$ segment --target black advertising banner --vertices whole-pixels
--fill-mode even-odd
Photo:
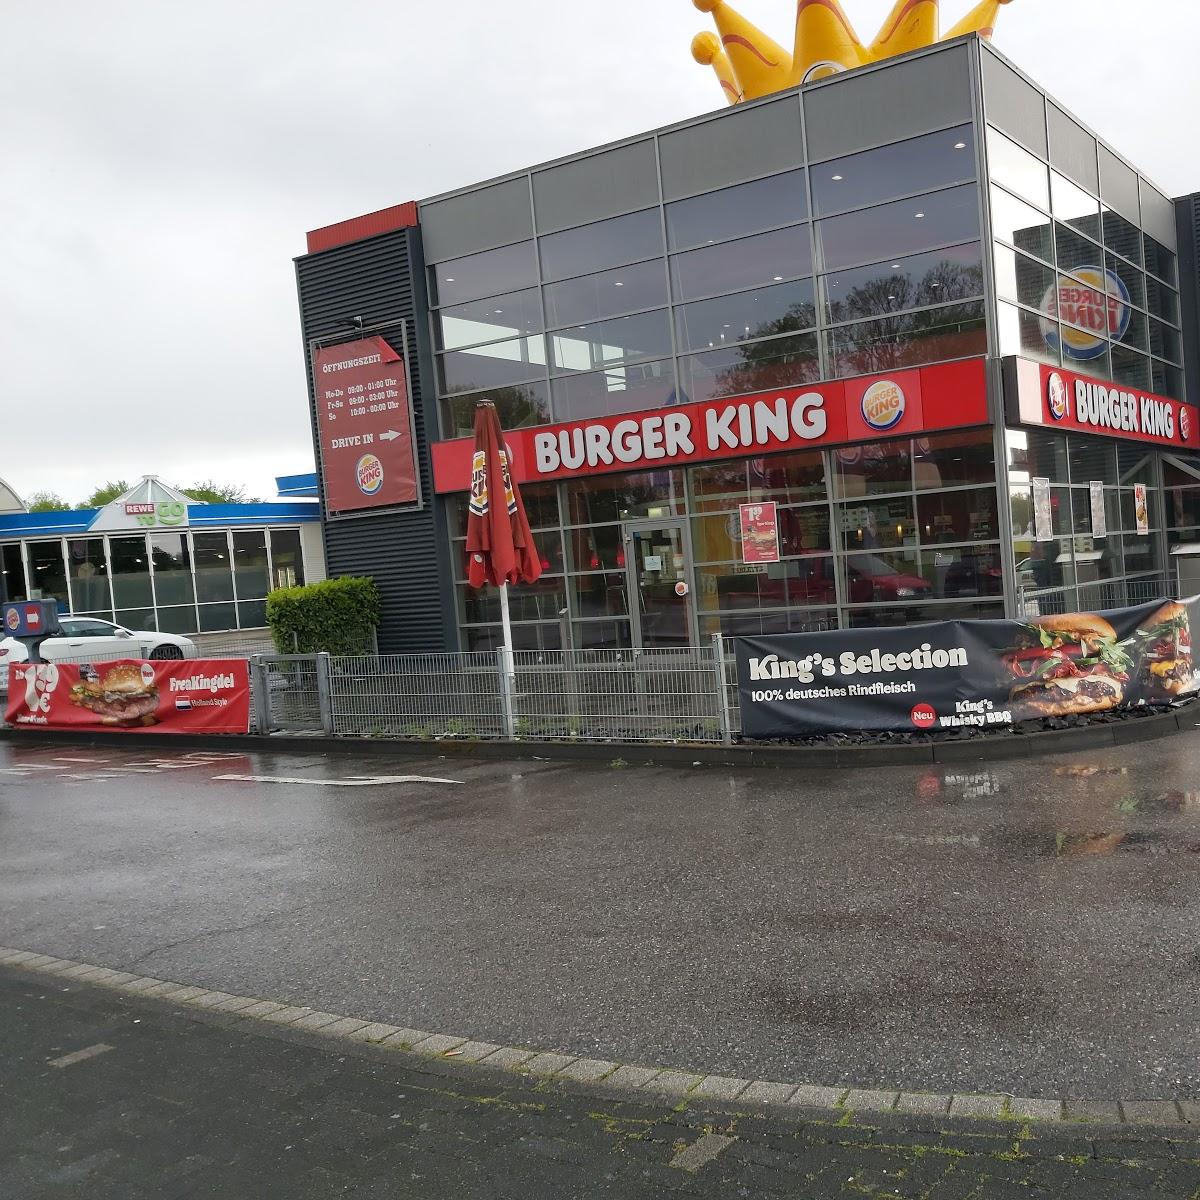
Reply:
[[[778,738],[834,732],[952,730],[970,726],[989,729],[1042,718],[1093,714],[1138,704],[1166,703],[1200,688],[1193,665],[1189,618],[1200,604],[1200,597],[1184,602],[1162,600],[1126,609],[1041,616],[1027,621],[950,621],[901,627],[738,638],[736,648],[743,735],[748,738]]]

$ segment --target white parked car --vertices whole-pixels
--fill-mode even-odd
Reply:
[[[90,617],[68,615],[60,616],[61,633],[45,639],[41,646],[41,657],[47,661],[104,661],[108,659],[131,658],[162,660],[196,658],[198,652],[195,643],[185,636],[150,631],[134,632],[110,622]],[[28,661],[28,652],[25,646],[11,637],[0,638],[0,668],[10,663]]]

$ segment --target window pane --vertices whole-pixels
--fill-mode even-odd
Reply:
[[[132,632],[155,631],[156,625],[154,612],[153,608],[135,609],[116,609],[116,623]]]
[[[672,285],[676,298],[683,300],[713,295],[811,274],[811,251],[809,226],[799,226],[671,256]]]
[[[1148,234],[1144,234],[1145,264],[1147,269],[1160,278],[1173,285],[1177,283],[1176,274],[1176,255]]]
[[[846,498],[910,491],[913,487],[912,454],[912,443],[907,440],[884,443],[872,443],[840,449],[833,454],[836,467],[835,485],[837,497]]]
[[[835,560],[829,556],[807,556],[749,571],[737,563],[697,567],[696,573],[700,608],[707,611],[723,610],[729,611],[788,608],[810,611],[814,607],[827,609],[836,603]]]
[[[263,531],[233,532],[234,562],[234,573],[238,600],[265,597],[269,588],[265,535]]]
[[[1079,268],[1088,267],[1097,270],[1102,253],[1099,248],[1064,225],[1055,223],[1055,238],[1059,271],[1075,271]]]
[[[783,504],[825,499],[824,460],[821,452],[800,452],[752,459],[736,460],[691,468],[690,473],[694,511],[733,511],[739,504],[762,500],[773,500]]]
[[[821,277],[827,320],[836,323],[950,301],[982,296],[984,289],[980,243],[971,244],[902,258],[896,261],[849,269]]]
[[[109,591],[108,573],[102,538],[68,539],[67,550],[71,581],[72,604],[74,611],[111,614],[112,609]]]
[[[559,523],[557,494],[558,483],[530,483],[521,486],[521,497],[531,529],[535,532],[558,528]],[[463,492],[446,496],[452,537],[461,538],[465,536],[468,516],[469,493]],[[459,551],[461,547],[453,552],[452,556],[456,561],[463,556]],[[539,537],[538,542],[540,548],[543,540]]]
[[[805,334],[727,347],[681,360],[684,388],[690,401],[696,402],[779,387],[791,387],[816,381],[821,377],[816,334]]]
[[[881,260],[890,255],[895,256],[924,250],[940,244],[966,241],[978,237],[978,201],[976,187],[969,185],[820,221],[817,228],[824,267],[830,270],[851,264]]]
[[[922,544],[964,542],[979,540],[993,540],[999,536],[995,487],[963,491],[930,491],[919,496],[917,513]]]
[[[296,530],[277,529],[270,532],[272,567],[272,589],[284,588],[304,585],[305,579],[300,531]]]
[[[1131,388],[1145,389],[1149,387],[1150,379],[1149,361],[1145,355],[1121,346],[1113,346],[1111,353],[1113,379],[1117,382]],[[1144,317],[1139,319],[1144,323]]]
[[[198,533],[192,535],[195,567],[197,599],[202,604],[220,601],[231,601],[234,597],[232,571],[228,543],[226,534]]]
[[[932,595],[939,598],[994,597],[1003,595],[1003,571],[999,545],[981,545],[924,552],[921,557],[923,577],[932,585]],[[995,495],[992,491],[991,496],[994,515]],[[994,615],[998,617],[1002,615],[997,609]]]
[[[573,623],[572,634],[574,647],[581,650],[622,649],[631,647],[632,641],[629,621],[583,621]]]
[[[661,407],[679,402],[673,362],[669,360],[620,366],[596,372],[557,377],[552,384],[553,409],[555,421],[566,422],[587,417]]]
[[[806,606],[764,612],[752,607],[746,612],[724,612],[701,617],[700,630],[702,638],[709,638],[718,632],[727,637],[748,636],[761,636],[765,634],[795,632],[819,632],[838,628],[837,609]]]
[[[618,525],[605,526],[594,526],[570,530],[567,535],[572,564],[574,572],[611,571],[624,568],[626,563],[622,527]]]
[[[614,318],[549,334],[553,371],[585,371],[619,361],[670,355],[672,347],[669,318],[665,309],[631,316]]]
[[[1103,338],[1121,333],[1123,324],[1129,321],[1131,309],[1117,297],[1107,295],[1105,290],[1106,278],[1103,272],[1090,268],[1080,268],[1076,277],[1060,275],[1056,293],[1057,317],[1075,328],[1069,329],[1064,325],[1061,331],[1064,352],[1072,359],[1090,361],[1102,357],[1105,349]]]
[[[196,610],[191,604],[185,606],[159,607],[157,611],[157,623],[159,631],[186,635],[198,632]]]
[[[994,129],[989,127],[987,133],[988,166],[991,178],[1003,184],[1006,188],[1041,208],[1047,210],[1050,206],[1047,166],[1033,155]]]
[[[986,353],[986,335],[982,302],[899,315],[881,320],[834,328],[827,334],[832,371],[837,376],[863,374]]]
[[[550,417],[548,385],[543,380],[490,389],[483,392],[469,393],[442,399],[441,406],[444,438],[470,436],[473,431],[476,407],[479,400],[486,398],[494,403],[502,429],[510,429],[549,423]]]
[[[518,289],[535,286],[538,281],[533,242],[529,241],[472,255],[438,264],[433,270],[432,301],[444,305],[453,304],[483,296],[510,293]]]
[[[777,510],[778,538],[781,557],[785,559],[830,552],[831,548],[828,506],[823,504],[797,507],[782,507]],[[693,553],[697,562],[737,562],[743,558],[740,523],[737,512],[692,518]]]
[[[1098,481],[1114,486],[1117,481],[1116,450],[1115,442],[1085,436],[1068,435],[1068,462],[1071,482],[1078,485]]]
[[[1134,224],[1113,210],[1106,207],[1103,211],[1102,223],[1104,243],[1109,249],[1139,265],[1143,259],[1141,230]]]
[[[580,617],[628,617],[628,580],[624,571],[606,573],[592,573],[574,576],[571,580],[572,601],[574,613]]]
[[[822,163],[811,168],[815,211],[819,216],[834,213],[949,184],[969,181],[975,178],[972,128],[966,125]]]
[[[679,201],[665,206],[670,249],[689,248],[804,220],[808,215],[804,171],[795,171]]]
[[[1152,277],[1146,277],[1146,306],[1152,314],[1173,323],[1179,323],[1179,297],[1176,291]]]
[[[214,604],[201,604],[199,608],[199,629],[204,632],[233,630],[238,628],[237,611],[236,606],[232,603],[218,603]]]
[[[953,487],[977,483],[993,483],[995,479],[994,449],[990,432],[971,431],[918,438],[913,444],[915,485],[918,490],[946,487]]]
[[[1056,273],[1052,268],[1035,259],[1027,257],[997,242],[995,246],[995,264],[997,291],[998,295],[1046,313],[1054,313],[1056,309]]]
[[[1006,435],[1009,447],[1009,463],[1014,479],[1045,478],[1056,485],[1068,483],[1066,439],[1065,435],[1044,432],[1032,429],[1008,430]]]
[[[1004,617],[1002,601],[974,603],[907,604],[890,607],[867,607],[852,609],[848,615],[847,625],[851,628],[866,628],[911,625],[909,624],[950,620],[991,620],[1000,619]]]
[[[1054,216],[1060,221],[1068,224],[1097,241],[1101,240],[1100,209],[1099,201],[1058,173],[1051,171],[1051,179]]]
[[[1143,314],[1124,303],[1119,302],[1112,312],[1112,316],[1115,323],[1113,331],[1125,345],[1144,351],[1148,343],[1147,319]],[[1110,294],[1110,305],[1113,305],[1113,298]],[[1113,347],[1114,356],[1117,348]],[[1123,323],[1124,331],[1120,331]]]
[[[1000,301],[998,305],[998,332],[1001,355],[1020,355],[1033,358],[1055,365],[1061,365],[1058,343],[1058,328],[1056,322],[1049,322],[1034,313]]]
[[[1052,223],[1049,218],[1001,189],[992,186],[991,193],[992,221],[995,235],[1019,249],[1049,262],[1054,262]]]
[[[1149,321],[1149,339],[1151,353],[1175,363],[1181,362],[1181,347],[1179,334],[1176,330],[1152,318]]]
[[[840,562],[844,573],[846,599],[852,604],[877,603],[910,603],[915,599],[929,599],[934,586],[922,571],[922,556],[914,549],[893,552],[873,553],[852,553]]]
[[[57,599],[63,612],[69,610],[69,604],[66,573],[61,543],[57,540],[29,543],[27,547],[31,587],[35,598]]]
[[[109,537],[109,552],[112,569],[112,583],[116,609],[153,609],[153,600],[146,540],[144,536]],[[153,628],[152,618],[149,627]]]
[[[644,472],[580,478],[572,480],[566,492],[568,500],[568,521],[572,526],[683,514],[684,509],[683,479],[679,471],[668,470],[659,472]],[[598,569],[590,566],[591,552],[583,559],[576,559],[576,570]]]
[[[453,349],[474,344],[492,342],[542,330],[541,310],[537,289],[530,289],[525,291],[505,294],[444,309],[437,314],[435,324],[438,336],[438,349]]]
[[[545,372],[545,349],[542,336],[538,335],[438,355],[442,392],[455,392],[494,387],[501,387],[530,380]]]
[[[566,606],[565,580],[561,577],[543,577],[534,583],[509,586],[509,599],[511,618],[515,621],[542,621],[557,620],[559,611]],[[465,621],[471,624],[497,622],[501,620],[500,594],[498,589],[490,587],[479,589],[459,584],[460,601]]]
[[[1155,359],[1151,361],[1151,390],[1158,394],[1179,400],[1183,400],[1183,380],[1182,373],[1178,368]]]
[[[3,573],[3,593],[10,600],[23,600],[28,598],[25,583],[25,576],[20,544],[7,544],[0,548],[0,569]]]
[[[659,259],[547,285],[544,290],[547,325],[551,328],[589,322],[620,313],[663,305],[667,302],[666,270]]]
[[[661,219],[658,209],[648,209],[542,237],[539,242],[544,280],[551,281],[584,274],[663,254]]]
[[[1106,269],[1119,279],[1133,304],[1140,308],[1146,307],[1145,277],[1141,271],[1111,254],[1105,254]],[[1120,288],[1114,288],[1115,295],[1120,293]]]
[[[681,306],[675,309],[676,328],[680,351],[717,348],[723,344],[808,329],[815,326],[814,288],[812,279],[804,279]]]
[[[194,603],[194,594],[189,551],[186,536],[178,534],[156,534],[149,538],[154,571],[154,579],[158,608],[173,605],[190,605]],[[189,630],[169,629],[160,623],[160,629],[175,632],[194,632],[194,615]]]

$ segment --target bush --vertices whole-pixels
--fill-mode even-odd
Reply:
[[[379,622],[381,602],[379,590],[373,579],[362,577],[340,577],[310,585],[276,590],[268,595],[266,603],[267,620],[279,653],[317,653],[322,651],[339,655],[371,654],[374,649],[373,631]]]

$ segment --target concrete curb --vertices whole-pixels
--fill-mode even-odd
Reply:
[[[405,1052],[442,1063],[498,1069],[542,1080],[587,1085],[661,1099],[742,1105],[794,1112],[803,1109],[826,1109],[841,1115],[890,1113],[1028,1123],[1123,1125],[1154,1128],[1200,1126],[1200,1102],[1153,1100],[1074,1101],[1060,1097],[1038,1098],[998,1094],[939,1094],[747,1079],[665,1067],[643,1066],[530,1048],[506,1047],[453,1035],[425,1031],[143,976],[30,951],[0,947],[0,965],[61,980],[105,987],[132,997],[160,1000],[178,1006]]]
[[[485,741],[456,738],[425,740],[343,737],[320,735],[216,735],[16,729],[0,726],[0,740],[29,745],[79,744],[106,747],[244,750],[248,752],[347,755],[396,755],[590,761],[608,764],[618,760],[629,766],[686,766],[765,767],[822,771],[879,766],[978,763],[1089,749],[1103,749],[1190,732],[1199,725],[1200,708],[1190,707],[1122,721],[1018,735],[986,736],[926,743],[841,746],[718,745],[695,743]]]

